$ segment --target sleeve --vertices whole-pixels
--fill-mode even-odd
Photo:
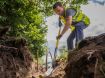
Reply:
[[[67,9],[66,12],[66,16],[65,14],[66,17],[70,16],[74,16],[76,12],[74,11],[76,10],[71,9]]]

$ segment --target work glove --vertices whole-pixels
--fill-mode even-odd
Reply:
[[[60,39],[62,36],[63,35],[58,35],[56,38],[56,39]]]

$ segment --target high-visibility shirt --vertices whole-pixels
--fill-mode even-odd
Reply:
[[[82,23],[83,21],[85,25],[88,26],[89,26],[90,22],[90,18],[89,20],[88,16],[85,15],[82,11],[83,10],[77,10],[74,8],[69,8],[75,10],[76,12],[74,16],[73,14],[72,21],[77,23],[82,21]],[[64,16],[60,16],[61,21],[62,21],[65,25],[66,21]],[[70,29],[71,27],[71,31],[75,30],[75,26],[71,25]],[[65,15],[66,17],[66,12]]]

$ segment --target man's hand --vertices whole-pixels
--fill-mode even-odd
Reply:
[[[61,34],[57,36],[56,39],[59,39],[63,36]]]

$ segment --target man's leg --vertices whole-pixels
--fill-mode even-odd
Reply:
[[[76,30],[72,31],[67,40],[68,53],[68,56],[66,57],[69,57],[69,52],[70,54],[72,49],[73,51],[74,46],[73,45],[73,41],[75,37],[75,31]],[[69,58],[66,59],[69,61]]]
[[[84,29],[88,26],[84,26],[86,25],[82,22],[80,22],[75,25],[76,29],[75,29],[76,41],[76,46],[77,48],[79,43],[82,39],[83,40],[84,35],[83,30]]]
[[[67,40],[68,51],[72,50],[74,48],[73,45],[73,41],[75,37],[75,31],[76,30],[72,31]]]
[[[80,29],[76,29],[76,40],[75,45],[77,48],[79,43],[82,39],[83,41],[83,34],[84,36],[83,32],[84,31]]]

